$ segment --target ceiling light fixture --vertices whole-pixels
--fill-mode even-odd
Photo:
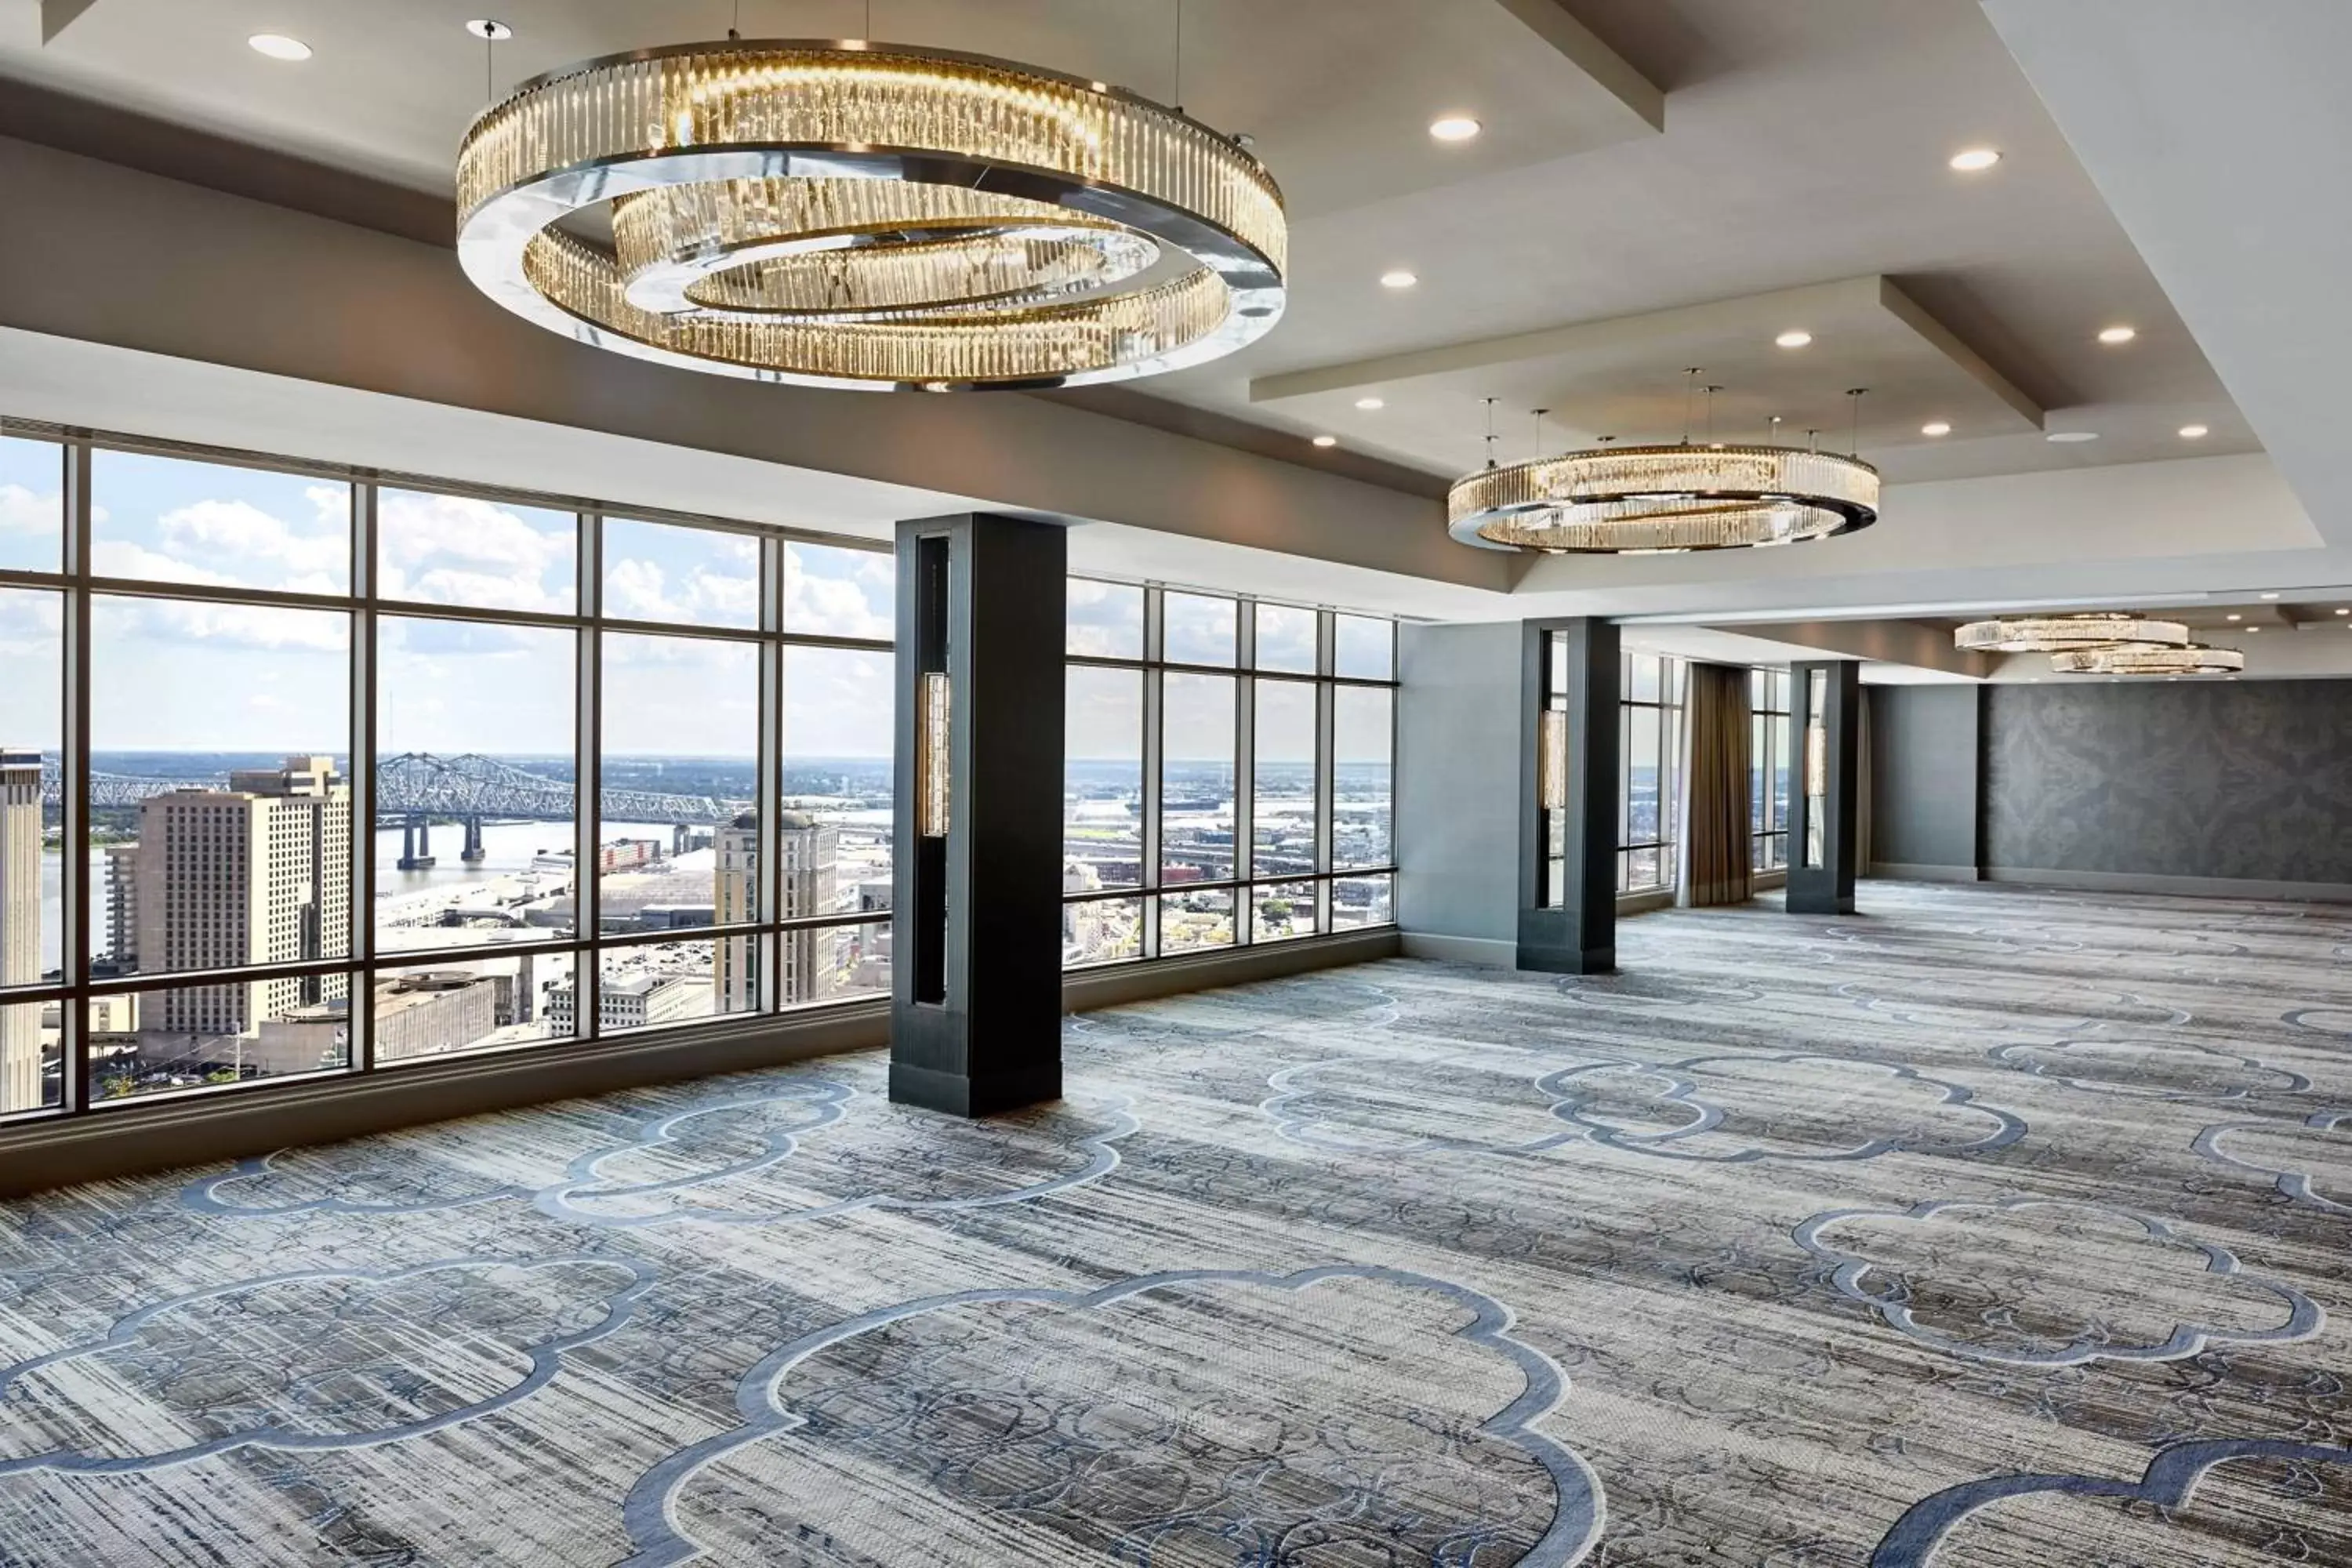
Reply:
[[[1385,407],[1384,400],[1376,396],[1368,396],[1356,400],[1355,408],[1368,412],[1378,411]]]
[[[1948,166],[1957,172],[1976,173],[1990,169],[2001,160],[2001,153],[1992,148],[1974,148],[1958,152],[1948,160]]]
[[[2242,620],[2242,615],[2239,613],[2229,613],[2225,618],[2231,622],[2237,622]]]
[[[505,41],[513,37],[513,29],[502,21],[490,18],[475,18],[465,23],[465,30],[472,36],[487,42]]]
[[[1693,444],[1688,418],[1699,371],[1686,372],[1685,430],[1679,444],[1619,447],[1606,445],[1506,466],[1490,465],[1457,481],[1448,493],[1449,532],[1459,542],[1489,548],[1540,550],[1549,552],[1643,554],[1779,545],[1822,539],[1867,527],[1876,520],[1880,493],[1879,471],[1855,456],[1769,445]],[[1857,436],[1861,389],[1852,389]]]
[[[1481,133],[1483,127],[1479,120],[1465,115],[1447,115],[1433,121],[1429,127],[1429,134],[1439,142],[1458,143],[1474,140]]]
[[[314,55],[311,47],[299,39],[280,34],[264,33],[251,36],[247,41],[250,48],[274,60],[291,63],[308,60]]]
[[[2096,432],[2071,431],[2050,432],[2045,439],[2052,444],[2075,444],[2090,442],[2099,438]]]
[[[1312,445],[1320,448],[1329,448],[1338,446],[1338,438],[1330,435],[1321,435],[1312,438]]]
[[[2181,438],[2193,440],[2205,437],[2209,433],[2209,427],[2200,423],[2181,426],[2178,433]]]
[[[2099,342],[2110,345],[2119,345],[2132,342],[2137,336],[2136,329],[2127,325],[2114,325],[2102,330],[2097,335]]]
[[[1382,273],[1379,280],[1382,287],[1394,290],[1407,289],[1415,287],[1420,279],[1412,270],[1398,268]]]
[[[472,282],[505,308],[570,338],[671,366],[794,384],[861,389],[1033,389],[1120,381],[1186,368],[1235,352],[1272,330],[1286,306],[1286,215],[1275,180],[1238,142],[1147,99],[1025,65],[908,47],[729,39],[591,59],[531,80],[475,121],[458,155],[459,258]],[[582,238],[565,220],[587,212],[611,218],[612,247]]]
[[[2244,667],[2244,654],[2239,650],[2193,644],[2166,648],[2120,647],[2053,653],[2051,665],[2057,673],[2117,676],[2161,676],[2168,678],[2241,671]]]
[[[1953,428],[1949,423],[1942,421],[1934,421],[1921,426],[1921,433],[1925,436],[1932,437],[1939,437],[1948,435]]]
[[[1780,334],[1775,340],[1776,345],[1785,349],[1800,349],[1809,345],[1813,342],[1812,334],[1803,330],[1792,330]]]
[[[2268,591],[2261,594],[2261,598],[2267,601],[2273,601],[2279,599],[2282,595],[2281,591]]]
[[[2088,614],[2061,616],[2021,616],[1964,624],[1954,631],[1954,644],[1960,651],[2011,653],[2108,649],[2118,647],[2179,647],[2190,644],[2190,632],[2184,624],[2110,614]]]

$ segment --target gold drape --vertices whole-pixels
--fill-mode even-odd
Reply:
[[[1752,742],[1749,669],[1695,662],[1689,667],[1684,714],[1681,823],[1675,900],[1682,908],[1744,902],[1753,895],[1750,841]]]

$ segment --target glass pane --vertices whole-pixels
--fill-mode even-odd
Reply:
[[[1768,805],[1764,786],[1769,760],[1769,731],[1767,720],[1759,714],[1751,717],[1750,820],[1750,834],[1761,834],[1766,828]]]
[[[1140,587],[1071,577],[1067,584],[1066,652],[1076,655],[1139,659],[1143,657],[1144,590]]]
[[[0,1006],[0,1115],[56,1107],[62,1104],[60,1005],[25,1003]]]
[[[174,987],[127,996],[110,1009],[111,1030],[90,1037],[92,1100],[99,1102],[343,1069],[350,1066],[349,1000],[352,981],[347,974]]]
[[[1628,708],[1627,791],[1628,831],[1623,842],[1629,846],[1657,842],[1661,832],[1659,748],[1660,711],[1655,708],[1638,706]]]
[[[1392,761],[1393,693],[1387,689],[1339,687],[1334,689],[1334,759],[1333,866],[1342,868],[1387,865],[1394,859]]]
[[[0,437],[0,568],[56,573],[62,564],[63,510],[63,449],[58,444],[19,437]]]
[[[385,489],[377,496],[378,591],[383,597],[470,607],[569,614],[578,607],[577,520],[572,513],[478,498]]]
[[[381,1067],[478,1050],[491,1050],[570,1037],[572,1025],[568,1012],[559,1022],[549,1005],[550,992],[561,987],[569,996],[576,959],[566,952],[441,963],[431,966],[379,973],[374,986],[373,1021],[374,1061]]]
[[[1234,679],[1227,676],[1169,673],[1164,678],[1161,826],[1163,884],[1225,880],[1234,878],[1235,736]]]
[[[720,984],[717,941],[707,939],[605,948],[598,958],[599,1028],[610,1035],[751,1011],[756,1007],[756,984],[739,982]],[[577,1001],[575,985],[560,984],[546,990],[548,1023],[560,1034],[576,1033]],[[757,944],[758,938],[730,939],[729,946]]]
[[[608,632],[603,635],[602,798],[598,826],[599,920],[605,932],[675,928],[718,922],[722,893],[716,837],[723,827],[748,834],[757,785],[759,679],[756,647],[747,642]],[[730,906],[737,921],[754,918],[740,884]]]
[[[1164,658],[1171,661],[1229,667],[1235,662],[1237,616],[1235,600],[1170,592],[1163,595]]]
[[[100,449],[92,453],[91,506],[93,565],[100,576],[325,594],[343,594],[350,588],[350,484],[187,459]]]
[[[385,616],[379,619],[374,921],[380,952],[405,952],[543,940],[572,932],[574,924],[576,635],[572,631]]]
[[[1633,890],[1653,890],[1661,885],[1660,852],[1655,847],[1629,851],[1627,858],[1628,887]]]
[[[788,542],[784,545],[785,600],[782,615],[784,630],[803,634],[891,640],[895,631],[896,560],[891,552]]]
[[[604,613],[612,617],[665,624],[750,628],[759,626],[759,541],[752,535],[610,518],[603,524]]]
[[[1066,892],[1140,886],[1142,879],[1143,672],[1075,665],[1066,676],[1064,852]]]
[[[1163,955],[1233,945],[1234,939],[1234,894],[1232,889],[1178,891],[1160,898],[1160,952]]]
[[[1265,942],[1313,935],[1317,931],[1316,884],[1310,881],[1255,886],[1250,891],[1252,942]]]
[[[1143,911],[1143,900],[1087,900],[1066,904],[1063,916],[1064,964],[1066,968],[1131,959],[1140,955]]]
[[[891,907],[894,724],[892,655],[887,653],[793,646],[784,650],[782,772],[784,886],[780,918],[788,920],[823,913],[883,910]]]
[[[1340,879],[1332,883],[1332,929],[1335,932],[1394,923],[1392,902],[1392,879],[1384,876]]]
[[[1659,678],[1660,659],[1654,656],[1643,655],[1627,655],[1629,668],[1629,683],[1625,700],[1636,702],[1656,702],[1661,697]]]
[[[352,815],[347,778],[350,616],[339,612],[98,595],[91,625],[91,818],[94,836],[110,842],[105,895],[117,968],[145,973],[234,967],[345,956],[351,950]],[[239,1015],[248,1033],[267,1014],[259,1001]]]
[[[33,985],[62,973],[62,849],[48,846],[47,834],[61,819],[43,789],[43,769],[57,766],[62,749],[62,596],[57,593],[0,587],[0,986]],[[0,1046],[0,1110],[30,1108],[16,1102],[35,1092],[27,1074],[37,1078],[38,1056],[34,1038],[11,1010]]]
[[[780,988],[780,1005],[786,1007],[888,995],[891,988],[890,927],[887,922],[785,931],[779,938],[783,965]]]
[[[1313,675],[1317,670],[1317,612],[1310,610],[1265,604],[1256,605],[1255,622],[1255,668],[1260,670],[1288,672]]]
[[[1395,624],[1385,619],[1342,615],[1335,616],[1335,672],[1338,676],[1387,680],[1394,677]]]
[[[1253,875],[1260,879],[1316,871],[1317,688],[1313,682],[1267,679],[1255,683],[1253,801]]]

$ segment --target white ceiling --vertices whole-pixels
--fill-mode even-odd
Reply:
[[[1881,524],[1850,541],[1761,556],[1536,562],[1507,595],[1360,574],[1315,597],[1430,615],[1913,616],[2157,600],[2239,604],[2266,586],[2321,596],[2352,580],[2352,518],[2335,384],[2352,339],[2341,279],[2352,267],[2352,225],[2312,191],[2352,185],[2352,112],[2336,87],[2352,60],[2352,7],[2333,0],[1185,0],[1184,104],[1221,128],[1249,131],[1293,199],[1293,305],[1280,330],[1240,356],[1146,384],[1150,394],[1296,437],[1335,432],[1348,448],[1447,476],[1481,460],[1482,398],[1495,396],[1507,457],[1531,442],[1529,408],[1553,408],[1551,437],[1675,437],[1685,364],[1705,365],[1724,435],[1820,426],[1842,447],[1845,387],[1868,384],[1861,447],[1891,480]],[[490,85],[599,52],[723,33],[735,0],[98,0],[45,48],[37,0],[0,0],[0,71],[421,189],[446,192],[451,150],[485,96],[483,49],[458,25],[487,5],[517,26]],[[1021,58],[1172,97],[1173,0],[873,0],[877,36]],[[747,37],[862,33],[864,0],[740,0]],[[1276,559],[1167,560],[1167,546],[1137,531],[1118,546],[1144,574],[1246,575]],[[1488,132],[1468,147],[1437,147],[1423,128],[1441,112],[1474,113]],[[319,51],[299,67],[262,60],[244,37],[291,31]],[[1945,160],[1974,144],[2005,153],[1990,174],[1956,174]],[[2200,338],[2260,419],[2258,435],[2208,361]],[[1412,290],[1379,287],[1391,267],[1420,274]],[[1796,352],[1769,341],[1791,326],[1815,334]],[[2120,348],[2095,341],[2114,322],[2139,331]],[[2048,431],[2095,432],[2091,443],[2053,445]],[[679,482],[735,483],[702,468]]]

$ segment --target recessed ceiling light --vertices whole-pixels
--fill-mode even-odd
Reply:
[[[1388,271],[1381,275],[1380,281],[1382,287],[1391,289],[1404,289],[1413,288],[1419,281],[1417,275],[1410,270],[1400,268]]]
[[[474,37],[491,42],[505,41],[513,36],[512,28],[501,21],[489,18],[478,18],[467,21],[465,25],[466,30]]]
[[[2209,426],[2200,424],[2192,424],[2181,427],[2177,434],[2184,439],[2201,439],[2209,434]]]
[[[1367,396],[1356,400],[1355,407],[1360,410],[1369,412],[1381,410],[1385,406],[1384,400],[1377,396]]]
[[[286,62],[299,62],[311,58],[313,51],[310,47],[299,40],[285,35],[264,33],[251,36],[247,40],[250,47],[269,58]]]
[[[1775,341],[1777,345],[1785,349],[1798,349],[1810,345],[1813,340],[1811,332],[1801,330],[1792,330],[1780,334]]]
[[[1447,115],[1433,121],[1429,127],[1429,134],[1441,142],[1463,142],[1476,139],[1483,128],[1479,120],[1465,115]]]
[[[1337,447],[1338,439],[1335,436],[1326,435],[1321,435],[1313,438],[1312,443],[1317,447],[1327,448]]]
[[[2098,438],[2097,433],[2086,431],[2056,431],[2049,433],[2046,438],[2049,442],[2058,444],[2073,444],[2093,441]]]
[[[1989,148],[1974,148],[1962,151],[1950,158],[1948,166],[1956,171],[1969,173],[1981,172],[1991,168],[2000,161],[2002,155],[1999,151]]]
[[[1946,421],[1934,421],[1921,426],[1921,434],[1932,437],[1939,437],[1949,434],[1953,427]]]
[[[2100,342],[2111,345],[2122,344],[2133,341],[2137,335],[2136,329],[2126,325],[2116,325],[2101,330],[2097,335]]]
[[[2246,632],[2250,635],[2259,634],[2263,628],[2259,626],[2252,626],[2245,628]]]
[[[2231,613],[2226,616],[2226,619],[2231,622],[2237,622],[2242,619],[2242,614],[2238,613]]]
[[[2263,592],[2261,596],[2263,600],[2272,601],[2279,599],[2282,595],[2280,591]]]

